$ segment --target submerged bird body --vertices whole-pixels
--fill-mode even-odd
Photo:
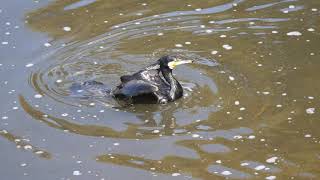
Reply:
[[[131,75],[125,75],[120,77],[121,83],[113,89],[110,93],[115,99],[127,102],[134,104],[139,104],[159,103],[163,104],[168,102],[173,101],[183,96],[183,89],[180,83],[176,80],[172,74],[172,70],[178,65],[193,62],[189,60],[185,61],[180,60],[174,56],[163,56],[155,63]]]

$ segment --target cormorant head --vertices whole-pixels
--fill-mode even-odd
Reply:
[[[172,70],[178,65],[184,64],[191,63],[194,61],[192,60],[183,60],[177,57],[178,56],[171,55],[168,55],[161,57],[159,60],[160,67],[163,67],[168,68]]]

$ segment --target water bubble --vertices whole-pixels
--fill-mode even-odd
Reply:
[[[35,65],[31,63],[30,63],[28,64],[26,64],[25,67],[31,67]]]
[[[233,174],[229,171],[225,171],[221,172],[222,175],[226,175],[227,176]]]
[[[44,43],[45,48],[46,47],[50,47],[52,45],[49,43]]]
[[[31,150],[32,148],[32,146],[30,145],[25,145],[24,148],[26,150]]]
[[[182,174],[178,173],[172,173],[172,176],[180,176]]]
[[[310,134],[306,134],[305,136],[306,138],[310,138],[312,136]]]
[[[66,26],[62,28],[64,29],[63,30],[67,32],[71,31],[71,27]]]
[[[153,130],[152,133],[156,134],[160,132],[160,130]]]
[[[288,32],[287,35],[290,36],[300,36],[303,34],[297,31],[291,31],[293,32]]]
[[[306,108],[306,113],[309,114],[314,114],[315,112],[315,108],[308,108],[307,110]]]
[[[289,7],[290,9],[294,9],[296,7],[294,5],[290,5]]]
[[[45,152],[38,150],[40,151],[36,151],[35,154],[43,154]]]
[[[68,114],[67,113],[63,113],[63,114],[60,115],[64,117],[68,116]]]
[[[223,45],[222,47],[227,50],[231,50],[232,48],[232,46],[227,44]]]
[[[236,80],[235,79],[233,76],[229,76],[229,80],[232,81]]]
[[[240,135],[236,135],[232,138],[237,139],[241,139],[243,137]]]
[[[40,94],[36,94],[37,95],[33,95],[35,96],[33,97],[38,99],[44,97]]]
[[[256,171],[262,170],[266,168],[266,166],[262,165],[260,165],[256,167],[253,169],[258,170]]]
[[[275,180],[276,178],[276,176],[269,176],[264,179],[268,180]]]
[[[192,136],[193,138],[197,138],[201,136],[198,134],[193,134]]]
[[[275,163],[278,158],[279,157],[272,157],[268,159],[265,161],[268,163]]]
[[[79,176],[83,174],[79,171],[77,170],[72,172],[74,173],[72,174],[75,176]]]
[[[239,165],[244,166],[248,166],[250,164],[248,163],[242,163]]]
[[[7,134],[8,134],[8,131],[6,130],[1,130],[0,133]]]
[[[218,51],[214,50],[215,51],[211,51],[211,54],[214,55],[218,53]]]

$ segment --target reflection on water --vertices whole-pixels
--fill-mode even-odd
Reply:
[[[25,19],[26,28],[48,36],[45,41],[34,42],[44,44],[39,50],[23,54],[15,65],[4,63],[0,65],[3,102],[1,106],[0,141],[14,142],[17,148],[32,152],[41,158],[33,160],[23,174],[16,173],[14,178],[19,180],[23,176],[33,179],[43,179],[43,173],[35,170],[40,165],[49,179],[73,179],[75,175],[85,179],[125,179],[133,177],[140,179],[313,179],[319,179],[319,143],[318,118],[320,83],[318,78],[319,58],[319,2],[315,0],[304,1],[300,0],[251,1],[245,0],[192,1],[119,1],[74,0],[70,1],[56,0],[32,11],[26,12]],[[110,97],[96,96],[87,98],[73,97],[69,89],[73,83],[94,80],[102,82],[111,88],[118,84],[120,76],[132,73],[152,63],[164,54],[178,54],[186,59],[193,59],[196,63],[180,67],[173,72],[184,88],[184,97],[166,105],[146,105],[122,106]],[[10,35],[10,23],[6,22],[3,35]],[[19,76],[10,82],[9,72]],[[5,48],[11,43],[3,41],[0,48]],[[29,159],[30,153],[19,155],[24,159]],[[7,155],[18,161],[13,151]],[[12,148],[10,144],[4,144],[7,149]],[[41,159],[47,160],[46,165]],[[7,169],[17,169],[13,166]],[[25,140],[32,139],[32,143]]]
[[[29,141],[31,140],[20,137],[14,135],[5,130],[1,130],[3,131],[0,131],[0,136],[1,136],[12,142],[16,144],[16,146],[18,149],[22,149],[28,151],[30,151],[36,155],[37,155],[42,158],[50,159],[51,158],[51,154],[50,153],[40,149],[36,147],[29,143]]]

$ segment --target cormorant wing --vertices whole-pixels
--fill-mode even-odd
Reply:
[[[119,91],[115,93],[117,94],[121,94],[123,95],[132,97],[144,94],[154,93],[152,92],[158,91],[158,87],[155,86],[145,81],[141,80],[132,80],[128,82],[122,85],[123,86],[119,89],[117,90]]]

